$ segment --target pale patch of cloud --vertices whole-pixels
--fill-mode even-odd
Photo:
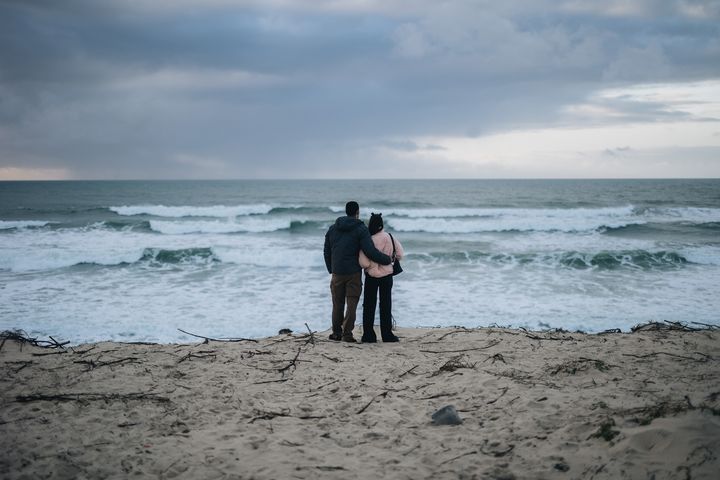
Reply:
[[[445,148],[441,156],[444,161],[466,164],[472,171],[484,165],[502,165],[505,173],[512,177],[535,177],[558,178],[571,177],[678,176],[720,175],[720,138],[713,135],[717,127],[709,122],[661,123],[629,124],[580,128],[553,128],[512,131],[474,138],[460,137],[427,137],[414,140],[440,145]],[[640,165],[647,168],[640,171]],[[713,151],[716,156],[713,164]]]
[[[600,2],[593,0],[566,0],[558,3],[561,9],[569,12],[586,14],[603,15],[611,17],[630,17],[676,15],[683,15],[688,17],[705,18],[720,15],[720,5],[714,0],[607,0]]]
[[[564,124],[589,123],[651,122],[670,121],[674,122],[683,119],[690,122],[720,121],[720,80],[667,84],[660,83],[635,85],[626,87],[605,89],[592,93],[584,103],[567,105],[561,108]]]
[[[381,143],[380,147],[395,151],[406,152],[436,151],[442,151],[446,149],[440,145],[432,144],[419,144],[413,141],[407,140],[388,140]]]
[[[652,84],[638,85],[617,89],[609,89],[599,92],[598,98],[638,103],[649,103],[665,105],[665,110],[686,113],[696,120],[709,119],[720,121],[720,80],[710,80],[712,81],[670,84]]]

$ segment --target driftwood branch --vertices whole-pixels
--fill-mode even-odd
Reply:
[[[492,347],[500,343],[500,340],[491,340],[488,345],[482,347],[466,348],[468,349],[450,350],[439,351],[431,350],[419,350],[420,352],[425,353],[441,354],[448,353],[455,353],[487,349]]]
[[[283,375],[291,368],[295,369],[297,366],[297,362],[301,352],[301,348],[298,348],[297,354],[295,356],[287,365],[283,367],[278,369],[277,371]]]
[[[271,420],[277,417],[291,417],[300,419],[304,420],[313,419],[319,419],[326,418],[326,416],[312,416],[314,415],[297,416],[297,417],[290,415],[290,409],[284,409],[278,412],[268,411],[262,411],[258,410],[256,411],[259,415],[250,420],[248,423],[253,423],[258,420]]]
[[[431,374],[430,376],[436,376],[444,372],[452,372],[458,369],[464,368],[471,369],[475,369],[476,363],[463,362],[462,360],[463,354],[458,356],[454,357],[449,360],[441,366],[440,366],[438,370]]]
[[[361,414],[373,403],[380,397],[385,398],[389,392],[387,389],[386,391],[382,392],[381,393],[376,395],[365,405],[357,412],[357,414]]]
[[[314,332],[312,331],[307,323],[305,323],[305,325],[309,333],[309,337],[306,343],[307,344],[309,343],[315,346],[315,341]]]
[[[485,359],[485,361],[492,360],[492,364],[494,364],[499,361],[506,364],[507,363],[504,358],[504,357],[501,353],[497,353],[492,356]]]
[[[81,360],[72,362],[76,364],[81,364],[86,366],[88,371],[100,367],[121,364],[127,362],[135,363],[139,360],[137,357],[128,357],[109,361],[100,361],[99,358],[96,360]]]
[[[717,330],[720,329],[720,327],[719,325],[715,325],[699,322],[692,321],[691,324],[699,325],[706,328],[703,329],[713,330]]]
[[[510,387],[504,387],[501,394],[496,398],[493,400],[488,401],[487,404],[493,404],[495,403],[506,394],[509,388]]]
[[[442,340],[448,336],[451,335],[458,333],[462,333],[471,332],[472,330],[465,327],[460,327],[462,328],[458,329],[448,332],[442,335],[437,339],[438,341]]]
[[[203,338],[206,342],[210,341],[231,343],[247,341],[250,342],[258,343],[258,340],[246,338],[215,338],[199,335],[185,331],[185,330],[178,328],[179,331],[186,334],[198,338]]]
[[[467,452],[449,459],[439,463],[439,465],[443,465],[463,457],[476,454],[479,452],[475,450],[472,451],[468,452]]]
[[[261,384],[276,383],[281,382],[285,382],[290,379],[288,378],[281,378],[283,379],[269,380],[256,382],[252,383],[256,385]]]
[[[548,340],[557,341],[572,340],[572,337],[562,337],[544,336],[540,336],[527,332],[525,332],[525,336],[532,339],[537,340]]]
[[[320,355],[329,360],[330,360],[335,363],[340,363],[341,361],[340,359],[335,357],[331,357],[325,354],[322,354]]]
[[[653,352],[646,354],[642,355],[630,354],[623,354],[623,356],[638,358],[646,358],[659,355],[664,355],[672,357],[677,358],[699,362],[706,362],[713,357],[697,352],[695,352],[705,357],[706,358],[697,358],[680,355],[667,352]]]
[[[407,370],[398,376],[401,378],[407,374],[411,373],[420,365],[416,365],[414,366],[408,370]]]
[[[0,332],[0,339],[3,339],[0,343],[0,351],[7,340],[12,340],[22,344],[29,344],[36,347],[56,349],[57,348],[64,350],[66,345],[70,343],[69,341],[63,342],[59,342],[50,336],[50,340],[40,340],[34,337],[30,337],[25,331],[17,329],[12,331],[8,330]]]
[[[189,352],[178,360],[178,364],[190,359],[194,358],[201,359],[209,358],[216,359],[217,356],[215,350],[206,350],[208,351]]]
[[[322,385],[318,387],[317,386],[317,390],[319,390],[325,387],[336,383],[340,381],[337,379]]]
[[[674,322],[665,320],[663,323],[657,322],[650,322],[643,324],[636,325],[631,328],[631,332],[654,331],[684,331],[689,332],[703,330],[708,328],[698,328],[690,327],[680,322]]]

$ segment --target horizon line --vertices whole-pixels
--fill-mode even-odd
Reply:
[[[110,179],[106,178],[95,179],[91,178],[67,179],[0,179],[0,183],[28,182],[192,182],[196,181],[205,182],[260,181],[446,181],[499,181],[520,180],[524,181],[537,180],[549,180],[553,181],[572,180],[654,180],[720,180],[720,177],[470,177],[440,177],[414,178],[392,177],[383,178],[371,177],[342,177],[320,178],[280,178],[262,177],[260,178],[199,178],[195,179],[179,178],[157,178],[153,179],[133,178]]]

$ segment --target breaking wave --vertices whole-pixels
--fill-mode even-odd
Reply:
[[[593,253],[573,252],[541,253],[521,253],[517,254],[503,253],[473,252],[438,252],[422,254],[411,254],[407,257],[422,263],[447,264],[487,264],[519,266],[531,265],[552,268],[613,270],[626,269],[638,269],[642,270],[661,269],[673,269],[682,267],[693,262],[678,252],[668,251],[651,252],[642,250],[628,250],[626,251],[609,251]]]
[[[220,260],[215,254],[211,248],[190,248],[173,250],[171,249],[145,248],[139,262],[147,262],[161,264],[194,264],[201,263],[220,262]]]
[[[177,218],[190,217],[208,217],[227,218],[252,215],[262,215],[270,213],[273,207],[267,204],[252,204],[248,205],[226,206],[223,205],[209,206],[176,206],[154,205],[124,206],[115,206],[109,207],[109,210],[123,216],[145,215],[161,217]]]
[[[8,230],[28,228],[38,228],[46,226],[55,223],[48,221],[34,221],[30,220],[14,221],[4,221],[0,220],[0,230]]]

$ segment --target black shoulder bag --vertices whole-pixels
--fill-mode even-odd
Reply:
[[[388,233],[391,239],[391,240],[393,247],[392,257],[393,261],[393,271],[392,275],[394,276],[400,274],[398,273],[402,273],[403,270],[398,259],[396,259],[396,249],[394,240],[392,235]]]

